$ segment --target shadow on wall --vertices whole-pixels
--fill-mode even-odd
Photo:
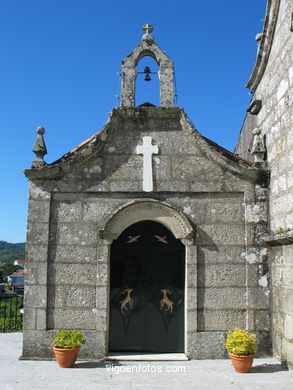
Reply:
[[[197,278],[198,278],[197,282],[198,292],[197,296],[198,302],[198,306],[197,325],[198,331],[204,331],[206,328],[206,324],[204,310],[204,305],[206,298],[206,291],[205,287],[206,275],[206,264],[204,251],[202,251],[200,245],[198,247],[198,259]],[[207,233],[198,226],[196,228],[197,241],[198,240],[205,243],[205,246],[209,247],[210,250],[214,252],[218,252],[218,248],[216,244]]]

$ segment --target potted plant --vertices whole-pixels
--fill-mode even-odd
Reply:
[[[236,372],[241,373],[245,373],[249,372],[252,366],[253,359],[257,350],[256,335],[240,329],[236,328],[232,331],[229,331],[225,344],[225,346],[228,351],[233,365]]]
[[[80,347],[80,345],[85,343],[84,335],[80,332],[75,332],[71,330],[63,330],[58,331],[58,332],[54,340],[54,344],[53,349],[57,361],[60,367],[65,368],[73,367],[75,363]]]

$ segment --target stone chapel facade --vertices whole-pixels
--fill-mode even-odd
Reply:
[[[254,131],[251,155],[243,157],[228,151],[204,137],[195,129],[182,109],[174,106],[173,62],[155,43],[151,25],[144,25],[145,33],[137,47],[122,62],[121,106],[113,109],[105,126],[102,130],[53,163],[47,164],[42,160],[46,150],[43,137],[44,129],[38,127],[35,147],[36,159],[25,173],[30,182],[27,240],[27,272],[25,297],[23,358],[50,358],[53,335],[61,328],[81,330],[88,340],[81,350],[81,358],[105,358],[111,351],[138,352],[182,352],[190,359],[226,357],[224,342],[227,330],[238,326],[258,333],[259,355],[271,353],[271,289],[268,278],[270,267],[268,260],[269,214],[269,171],[267,167],[265,146],[260,131]],[[152,56],[159,66],[160,92],[160,107],[151,104],[135,105],[136,66],[143,56]]]

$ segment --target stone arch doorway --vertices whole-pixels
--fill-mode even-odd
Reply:
[[[170,352],[184,352],[184,323],[185,281],[185,247],[180,240],[175,237],[170,230],[160,223],[150,220],[144,220],[133,224],[125,229],[111,244],[110,269],[110,306],[109,351]]]

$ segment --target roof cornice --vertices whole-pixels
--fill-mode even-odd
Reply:
[[[239,177],[252,182],[257,183],[262,183],[267,184],[269,180],[269,176],[270,174],[267,168],[258,167],[249,161],[243,159],[207,138],[203,136],[197,131],[195,127],[189,119],[183,109],[181,109],[181,121],[183,128],[186,128],[190,133],[194,135],[198,146],[207,158],[214,161],[219,165],[226,171],[229,171],[233,174]]]
[[[254,91],[255,91],[262,78],[267,65],[272,44],[279,11],[280,0],[268,0],[267,3],[266,13],[262,35],[259,44],[256,61],[251,75],[246,87]]]

